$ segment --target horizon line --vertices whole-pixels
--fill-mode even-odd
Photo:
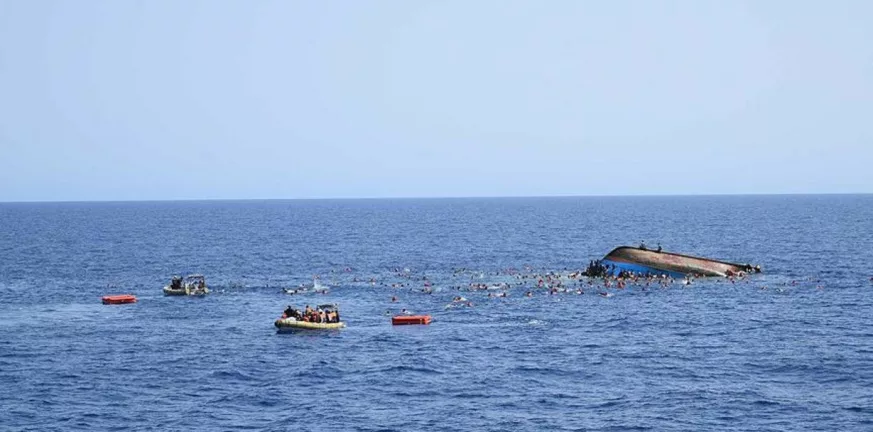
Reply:
[[[873,195],[873,192],[829,192],[795,193],[718,193],[688,194],[617,194],[587,195],[556,194],[552,195],[520,195],[444,196],[390,196],[380,197],[376,196],[364,197],[319,197],[297,198],[181,198],[159,199],[107,199],[85,200],[35,200],[13,201],[0,201],[0,204],[48,204],[55,203],[59,204],[70,203],[138,203],[161,202],[229,202],[252,201],[333,201],[398,200],[483,199],[518,199],[541,198],[634,198],[657,197],[731,197],[754,196],[828,196],[851,195]]]

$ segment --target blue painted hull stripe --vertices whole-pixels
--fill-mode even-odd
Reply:
[[[602,265],[615,267],[610,271],[614,275],[618,275],[621,270],[630,271],[639,274],[666,274],[669,276],[676,278],[683,278],[685,274],[677,272],[668,271],[655,268],[639,264],[635,264],[615,261],[605,259],[601,261]]]

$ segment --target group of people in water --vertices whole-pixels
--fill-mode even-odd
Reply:
[[[323,308],[311,308],[310,305],[306,305],[304,310],[301,311],[289,305],[285,310],[282,316],[283,319],[289,318],[293,318],[298,321],[317,323],[336,323],[340,322],[340,318],[338,310],[334,308],[327,309]]]
[[[611,289],[622,289],[636,286],[645,291],[652,287],[668,288],[678,282],[682,285],[690,285],[699,275],[678,276],[671,274],[654,274],[629,271],[609,262],[591,260],[585,270],[539,271],[530,266],[485,272],[462,268],[453,269],[450,273],[444,274],[437,283],[431,279],[434,275],[428,275],[405,268],[394,269],[394,277],[386,274],[380,277],[349,275],[352,284],[380,285],[392,289],[391,304],[403,303],[398,296],[401,290],[411,293],[436,294],[447,291],[484,291],[489,299],[501,299],[509,297],[514,289],[522,289],[523,297],[532,297],[539,291],[549,295],[570,294],[585,294],[588,289],[603,297],[612,297]],[[320,323],[340,322],[336,310],[306,307],[302,312],[289,306],[282,317],[291,317],[301,321]],[[721,279],[731,283],[742,282],[748,274],[760,272],[760,267],[747,265],[742,270]],[[474,303],[459,295],[455,295],[445,308],[472,307]],[[410,314],[409,310],[401,309],[399,315]],[[396,313],[390,309],[384,313],[388,315]],[[342,273],[351,273],[352,269],[346,268]],[[659,244],[655,252],[662,252]],[[639,249],[647,250],[644,243]]]
[[[408,280],[404,283],[381,284],[395,289],[402,287],[412,293],[418,291],[431,294],[445,290],[460,291],[486,291],[488,298],[508,298],[513,288],[524,288],[524,297],[533,297],[537,291],[544,290],[548,295],[571,294],[584,295],[589,288],[602,297],[611,297],[608,289],[621,289],[637,286],[644,291],[652,287],[668,288],[677,283],[684,286],[691,285],[695,279],[706,277],[701,274],[688,274],[681,277],[674,274],[639,272],[624,269],[614,264],[593,259],[585,270],[572,271],[566,268],[562,271],[539,272],[528,266],[523,269],[511,268],[490,273],[471,271],[465,268],[454,269],[451,275],[452,279],[469,278],[469,283],[462,285],[447,283],[436,289],[427,277],[406,271],[397,275]],[[724,280],[731,283],[743,282],[748,274],[760,271],[760,267],[747,266],[734,274],[728,274],[723,278],[715,278],[715,283]],[[451,309],[459,304],[456,296],[446,307]],[[490,275],[500,280],[488,283],[484,281]],[[400,301],[395,293],[391,298],[392,304]],[[424,283],[424,289],[418,289],[414,286]]]

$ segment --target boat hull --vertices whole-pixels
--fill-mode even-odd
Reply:
[[[318,323],[294,320],[292,319],[277,319],[274,324],[277,328],[279,332],[288,332],[300,330],[337,330],[345,327],[345,323],[341,322],[331,323]]]
[[[164,294],[167,296],[197,296],[204,295],[209,293],[209,289],[205,288],[201,291],[195,291],[188,289],[184,288],[178,289],[173,289],[166,285],[163,289]]]
[[[748,272],[751,266],[744,264],[733,263],[673,253],[656,251],[624,246],[614,249],[601,260],[602,265],[610,266],[610,272],[615,275],[623,270],[641,274],[663,274],[673,277],[683,277],[687,275],[712,276],[722,277],[743,272]]]

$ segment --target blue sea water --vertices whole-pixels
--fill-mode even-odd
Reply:
[[[873,430],[873,195],[820,196],[618,197],[566,198],[0,204],[0,430],[327,430],[350,431],[437,430],[528,431]],[[674,251],[763,266],[764,273],[738,282],[699,279],[689,286],[608,288],[582,285],[585,294],[549,293],[521,275],[578,271],[616,246],[642,241]],[[342,331],[277,334],[272,324],[286,306],[338,302],[348,327]],[[204,298],[165,297],[160,290],[173,274],[204,273],[213,292]],[[432,325],[392,327],[386,310],[432,314]],[[312,283],[316,274],[329,293],[288,295],[281,290]],[[469,285],[511,283],[507,298],[493,298]],[[102,306],[101,295],[135,293],[138,304]],[[458,294],[473,302],[473,307],[447,307]],[[434,293],[422,293],[426,278]]]

